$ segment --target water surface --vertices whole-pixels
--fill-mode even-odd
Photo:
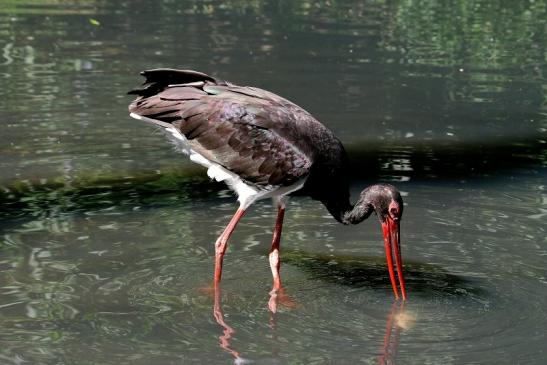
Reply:
[[[509,363],[544,364],[547,320],[546,157],[546,2],[461,1],[451,6],[434,2],[384,1],[311,2],[91,1],[66,2],[0,1],[0,153],[0,358],[2,363],[73,364],[229,363],[247,360],[257,363],[488,364]],[[268,309],[270,278],[267,256],[276,211],[268,200],[255,205],[234,234],[226,257],[221,297],[222,321],[213,316],[213,299],[206,290],[213,272],[213,243],[236,208],[234,196],[222,185],[209,182],[203,171],[176,154],[161,134],[127,117],[128,90],[140,83],[138,71],[162,66],[197,69],[239,83],[264,87],[295,101],[333,129],[348,148],[354,172],[352,194],[377,180],[395,183],[405,195],[405,214],[402,226],[403,251],[410,300],[403,305],[393,299],[384,261],[379,224],[373,218],[356,227],[339,226],[319,203],[300,197],[290,200],[282,244],[282,274],[287,293],[297,305],[271,313]]]

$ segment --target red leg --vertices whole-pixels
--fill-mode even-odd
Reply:
[[[273,236],[272,243],[269,255],[269,260],[273,278],[273,287],[272,291],[278,291],[281,289],[280,274],[280,263],[279,252],[282,227],[285,209],[281,204],[278,208],[278,213],[277,217],[274,231]]]
[[[273,278],[273,287],[270,293],[270,299],[268,303],[269,308],[272,313],[276,313],[277,309],[278,303],[286,307],[295,308],[299,305],[294,301],[285,293],[280,281],[280,257],[279,257],[281,233],[285,210],[284,204],[280,204],[278,207],[278,212],[269,256],[269,260]]]
[[[246,210],[239,208],[236,212],[227,226],[221,235],[220,235],[215,244],[215,262],[214,283],[214,287],[218,286],[221,280],[222,272],[223,259],[227,246],[227,242],[242,216],[243,216]]]

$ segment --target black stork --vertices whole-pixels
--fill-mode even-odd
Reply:
[[[288,197],[292,194],[306,195],[323,203],[332,216],[341,224],[358,224],[375,212],[381,223],[389,275],[395,298],[400,298],[395,278],[395,265],[402,298],[406,299],[405,283],[403,278],[399,226],[403,211],[403,202],[399,191],[390,184],[378,184],[364,188],[354,206],[350,202],[348,157],[342,144],[332,132],[301,107],[271,92],[255,87],[239,86],[196,71],[161,68],[140,72],[146,79],[142,87],[128,92],[138,96],[129,106],[130,116],[160,127],[174,144],[194,162],[206,167],[210,178],[224,182],[238,194],[239,207],[227,226],[215,243],[214,289],[218,287],[221,279],[223,259],[229,238],[250,205],[259,199],[272,198],[277,208],[277,216],[269,258],[273,279],[273,292],[281,291],[279,249],[283,218]]]

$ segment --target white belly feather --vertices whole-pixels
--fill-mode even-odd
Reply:
[[[192,149],[186,137],[170,124],[136,114],[131,112],[130,116],[136,119],[144,121],[161,127],[171,141],[184,153],[189,156],[190,160],[207,168],[207,174],[210,178],[219,181],[224,181],[230,188],[236,192],[241,209],[247,209],[251,204],[257,200],[268,198],[274,198],[278,204],[284,204],[286,200],[283,197],[302,188],[305,182],[305,178],[290,186],[271,186],[271,188],[260,189],[246,183],[236,174],[228,170],[222,166],[206,158]]]

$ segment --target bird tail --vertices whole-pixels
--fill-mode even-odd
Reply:
[[[158,69],[146,70],[139,73],[146,78],[145,82],[139,87],[128,92],[128,94],[135,94],[142,98],[145,98],[154,95],[172,85],[183,84],[187,84],[197,82],[203,82],[208,81],[216,83],[223,83],[208,75],[200,72],[189,70],[180,70],[165,68],[160,68]]]
[[[129,92],[130,93],[138,96],[129,106],[129,111],[132,117],[164,127],[182,119],[181,114],[181,108],[190,107],[191,103],[200,99],[208,94],[199,88],[205,84],[223,85],[227,85],[226,82],[219,80],[200,72],[188,70],[162,69],[155,69],[140,72],[146,79],[142,86]]]

